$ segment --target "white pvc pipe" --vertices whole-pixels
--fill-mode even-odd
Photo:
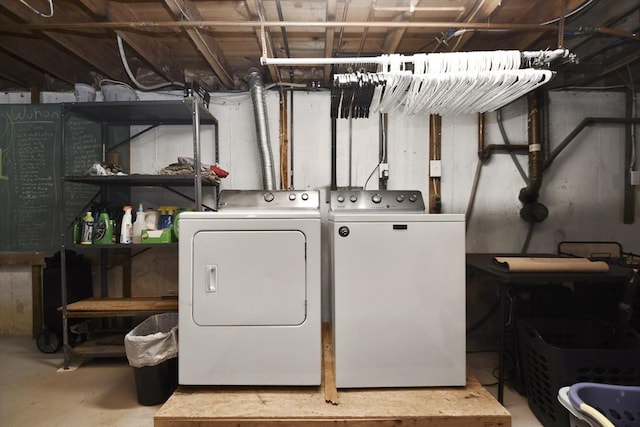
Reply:
[[[262,55],[261,60],[261,65],[301,66],[331,65],[352,64],[380,64],[388,60],[382,56],[370,57],[353,57],[331,58],[270,58]],[[545,62],[549,62],[557,58],[569,57],[569,51],[566,49],[557,49],[552,51],[529,51],[521,52],[522,58],[534,58],[543,57]],[[413,55],[399,55],[402,62],[414,62]]]

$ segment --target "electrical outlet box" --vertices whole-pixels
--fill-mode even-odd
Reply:
[[[387,163],[380,163],[379,168],[379,178],[382,179],[388,179],[389,177],[389,164]]]
[[[635,186],[640,186],[640,171],[630,171],[630,185]]]
[[[430,160],[430,166],[429,173],[431,178],[439,178],[442,176],[441,161],[439,160]]]

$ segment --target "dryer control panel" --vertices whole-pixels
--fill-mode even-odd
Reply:
[[[421,192],[418,190],[337,190],[331,192],[330,209],[334,211],[361,211],[364,213],[370,211],[378,213],[382,212],[397,213],[401,212],[418,213],[425,213],[425,208],[424,201]]]
[[[225,190],[220,192],[218,206],[218,210],[243,209],[241,210],[255,209],[319,209],[319,192],[316,190]]]

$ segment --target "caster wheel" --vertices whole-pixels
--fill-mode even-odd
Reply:
[[[44,353],[54,353],[58,351],[61,347],[62,341],[58,333],[48,330],[44,330],[37,336],[36,343],[39,350]]]

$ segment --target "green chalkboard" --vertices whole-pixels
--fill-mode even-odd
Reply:
[[[0,252],[56,252],[60,244],[60,221],[70,222],[96,194],[96,188],[80,184],[65,184],[65,212],[61,219],[61,174],[82,174],[88,170],[93,162],[102,160],[101,125],[73,118],[65,122],[65,150],[62,154],[62,106],[58,104],[24,105],[23,104],[0,105]]]

